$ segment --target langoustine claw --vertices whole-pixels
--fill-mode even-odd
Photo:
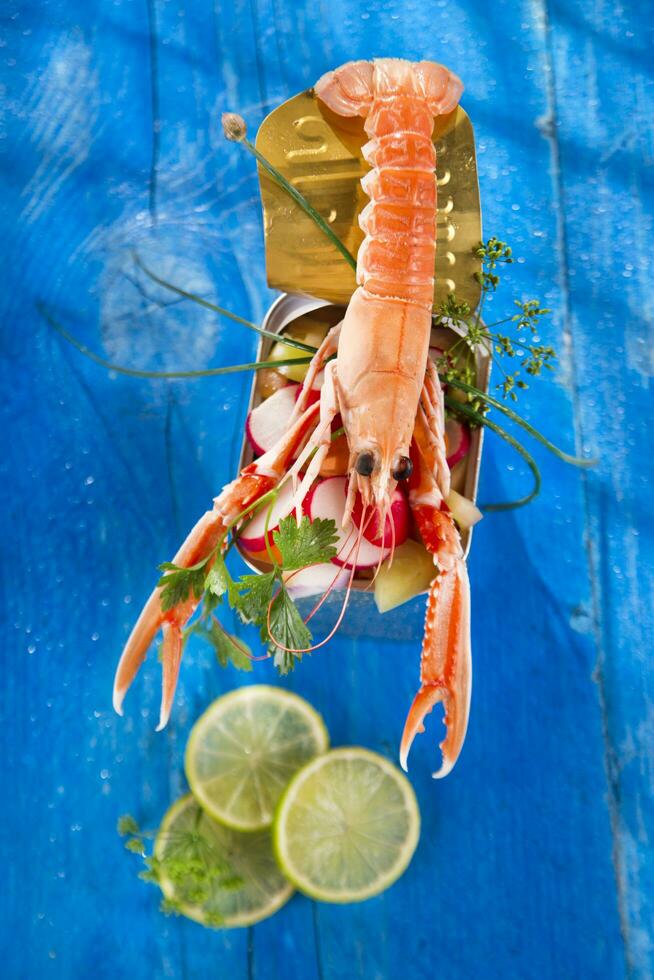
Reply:
[[[442,778],[451,771],[460,753],[466,734],[470,705],[472,672],[470,634],[470,599],[468,577],[465,562],[458,558],[452,569],[435,578],[431,586],[428,600],[420,670],[420,688],[414,699],[405,723],[400,749],[400,762],[406,772],[409,751],[416,735],[425,731],[424,719],[437,703],[443,702],[445,712],[446,738],[440,743],[442,763],[433,778]]]
[[[197,600],[192,598],[166,612],[162,610],[160,599],[161,587],[157,587],[150,595],[127,641],[116,671],[113,693],[113,708],[122,716],[122,706],[125,695],[146,656],[147,651],[159,629],[163,629],[162,661],[163,675],[161,708],[157,730],[161,730],[168,722],[177,679],[182,649],[182,628],[193,614],[197,606]],[[203,514],[175,556],[173,563],[181,567],[189,567],[206,557],[215,548],[225,531],[224,516],[218,508]]]
[[[213,510],[205,513],[192,530],[174,558],[174,565],[187,568],[209,557],[227,533],[229,524],[235,521],[243,511],[277,485],[288,469],[290,461],[315,424],[320,405],[314,404],[305,410],[274,448],[251,464],[215,498]],[[124,697],[139,669],[159,629],[163,631],[162,658],[162,696],[158,731],[165,727],[169,718],[178,676],[183,646],[183,628],[196,610],[199,600],[192,596],[167,611],[162,609],[160,598],[162,587],[157,586],[148,599],[127,641],[116,671],[113,694],[113,707],[121,715]]]
[[[467,728],[471,694],[470,592],[468,576],[459,534],[444,499],[449,489],[449,472],[445,463],[443,395],[435,367],[429,362],[415,426],[412,453],[414,469],[410,485],[410,501],[414,518],[427,549],[434,557],[437,573],[430,586],[420,667],[420,687],[407,716],[400,746],[400,763],[406,771],[408,754],[416,734],[424,732],[424,718],[438,702],[443,702],[445,712],[446,738],[439,744],[443,755],[441,767],[432,775],[441,779],[452,770],[462,748]]]

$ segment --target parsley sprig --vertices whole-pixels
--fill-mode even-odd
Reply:
[[[203,905],[212,898],[217,889],[236,889],[242,886],[242,880],[234,873],[225,856],[204,836],[199,832],[198,825],[203,812],[199,810],[195,825],[189,829],[168,832],[161,857],[155,853],[154,841],[159,835],[158,831],[143,830],[133,816],[127,814],[120,817],[117,824],[119,836],[126,837],[125,848],[143,858],[144,868],[138,875],[142,880],[161,886],[163,878],[173,883],[176,899],[163,897],[160,908],[165,914],[181,914],[185,904]],[[208,925],[221,926],[224,920],[214,912],[204,911],[204,920]]]
[[[258,626],[262,640],[280,674],[288,673],[312,643],[312,636],[287,588],[283,574],[328,561],[336,555],[335,544],[338,538],[334,521],[304,517],[299,522],[291,515],[279,521],[279,527],[269,535],[266,524],[266,539],[272,571],[262,574],[245,574],[234,580],[225,564],[223,538],[203,560],[186,568],[167,561],[158,567],[164,573],[159,581],[161,606],[166,611],[193,598],[197,601],[203,600],[201,614],[184,632],[185,643],[191,635],[199,636],[211,645],[221,666],[232,665],[241,670],[251,670],[253,656],[246,644],[225,630],[213,611],[226,600],[243,623]],[[260,500],[259,506],[268,505],[268,520],[278,491],[273,490]],[[246,514],[245,510],[232,524],[234,528]],[[275,547],[270,547],[269,537]]]
[[[262,641],[274,658],[274,663],[281,675],[292,671],[303,652],[311,646],[312,636],[284,582],[283,573],[330,561],[338,553],[335,545],[338,538],[335,522],[331,520],[302,518],[299,524],[291,514],[280,521],[278,530],[272,532],[273,543],[281,559],[277,561],[274,549],[269,549],[273,569],[267,573],[242,576],[239,581],[241,591],[235,608],[242,621],[259,627]]]
[[[438,359],[437,366],[441,375],[448,381],[458,380],[474,387],[476,376],[475,351],[480,348],[488,352],[502,374],[502,380],[497,386],[505,399],[517,400],[517,389],[522,390],[529,388],[524,375],[536,377],[544,370],[552,370],[556,354],[553,347],[541,343],[538,334],[540,320],[551,312],[536,300],[514,300],[516,312],[490,324],[483,323],[481,317],[486,297],[496,291],[500,282],[500,268],[513,263],[512,248],[506,243],[493,237],[475,247],[474,253],[481,261],[481,270],[475,276],[481,286],[481,300],[474,313],[466,301],[458,301],[453,294],[442,303],[435,317],[435,323],[446,325],[449,320],[465,330],[465,334]],[[511,323],[515,331],[513,335],[494,329]],[[476,399],[468,397],[476,411],[484,411],[483,405]],[[512,360],[512,369],[508,369],[506,359]]]

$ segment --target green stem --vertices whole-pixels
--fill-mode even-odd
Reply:
[[[447,407],[480,425],[486,426],[497,434],[513,447],[525,461],[531,470],[534,480],[534,485],[532,491],[524,497],[514,501],[495,504],[481,505],[480,509],[486,512],[496,512],[514,509],[527,505],[539,494],[541,486],[541,475],[535,460],[521,444],[504,429],[484,416],[467,406],[446,395],[444,400]]]
[[[276,368],[283,366],[307,364],[311,363],[311,357],[303,357],[246,363],[202,370],[184,371],[151,371],[125,367],[109,361],[99,355],[82,343],[54,320],[45,307],[41,303],[36,303],[39,311],[49,325],[64,339],[82,354],[99,365],[109,370],[132,377],[166,379],[183,379],[214,376],[241,372],[251,370],[255,371],[267,368]]]
[[[352,268],[356,270],[356,259],[335,234],[326,221],[301,193],[266,159],[247,138],[238,141],[241,145],[245,146],[277,184],[283,188],[289,195],[315,223],[342,255]]]
[[[443,383],[472,395],[483,400],[504,414],[514,422],[519,425],[546,448],[564,462],[580,467],[591,467],[597,464],[598,460],[594,459],[583,459],[566,453],[551,442],[528,422],[502,402],[493,396],[457,379],[452,380],[442,377]]]
[[[513,315],[509,317],[506,317],[497,321],[490,323],[485,324],[486,329],[489,330],[500,325],[513,321],[515,319]]]
[[[136,252],[132,252],[132,256],[135,263],[152,281],[174,293],[199,305],[213,312],[217,313],[243,325],[261,335],[274,340],[280,340],[280,335],[265,329],[211,302],[196,294],[187,291],[159,277],[144,264]],[[315,348],[291,338],[284,338],[284,344],[308,352],[314,352]]]

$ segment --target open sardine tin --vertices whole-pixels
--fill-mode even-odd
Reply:
[[[354,256],[364,236],[358,225],[358,215],[368,201],[359,181],[369,168],[360,151],[367,139],[361,118],[345,119],[329,112],[309,90],[285,102],[266,117],[257,134],[256,147],[317,209]],[[263,209],[267,277],[269,285],[284,292],[270,307],[261,325],[270,332],[281,335],[292,322],[309,313],[334,307],[334,322],[341,318],[356,286],[354,272],[311,219],[262,168],[258,168]],[[473,129],[467,114],[459,107],[449,115],[437,118],[433,138],[437,155],[438,214],[434,305],[437,309],[449,293],[476,308],[481,288],[475,274],[481,268],[473,250],[482,237],[479,195]],[[369,617],[369,602],[372,596],[369,581],[354,581],[348,613],[340,629],[346,634],[421,639],[423,615],[416,616],[415,599],[380,616]],[[476,501],[483,441],[483,428],[473,430],[462,490],[467,498]],[[344,594],[334,591],[312,621],[314,636],[330,626]],[[477,352],[477,388],[488,390],[491,362],[488,353]],[[267,361],[274,341],[261,336],[256,359]],[[254,459],[251,447],[244,436],[239,467],[247,466]],[[244,562],[257,573],[268,569],[266,565],[251,561],[243,549],[238,548]],[[248,412],[261,402],[254,376]],[[472,530],[462,535],[466,557],[470,549]],[[316,599],[300,599],[297,604],[310,610]]]

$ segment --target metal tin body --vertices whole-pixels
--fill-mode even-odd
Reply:
[[[359,181],[369,169],[361,150],[368,140],[362,117],[335,116],[309,88],[277,107],[263,120],[256,137],[256,148],[316,209],[355,257],[364,236],[357,218],[368,201]],[[481,267],[475,248],[482,239],[480,203],[473,127],[465,111],[459,106],[453,112],[435,118],[432,138],[436,151],[436,179],[438,191],[434,310],[452,293],[475,309],[479,300],[480,286],[475,274]],[[345,305],[356,287],[355,273],[314,222],[260,166],[259,175],[263,211],[268,285],[289,293],[301,293]]]
[[[282,294],[272,303],[261,325],[267,330],[280,335],[288,325],[301,316],[334,305],[324,300],[293,294]],[[483,427],[472,431],[470,449],[467,456],[467,464],[463,489],[463,495],[475,503],[477,494],[483,442]],[[477,385],[483,392],[488,390],[491,362],[489,353],[477,351]],[[269,337],[261,337],[257,353],[257,360],[268,360],[274,342]],[[244,434],[239,465],[240,470],[254,459],[252,448]],[[251,560],[245,551],[239,547],[239,551],[246,564],[255,571],[266,571],[269,566]],[[257,407],[261,400],[257,391],[257,376],[253,380],[248,412]],[[466,557],[470,548],[472,533],[472,528],[461,536]],[[368,589],[369,582],[354,580],[353,589],[361,591]],[[461,334],[460,330],[452,326],[453,332]],[[344,315],[345,307],[336,307],[342,310]]]

